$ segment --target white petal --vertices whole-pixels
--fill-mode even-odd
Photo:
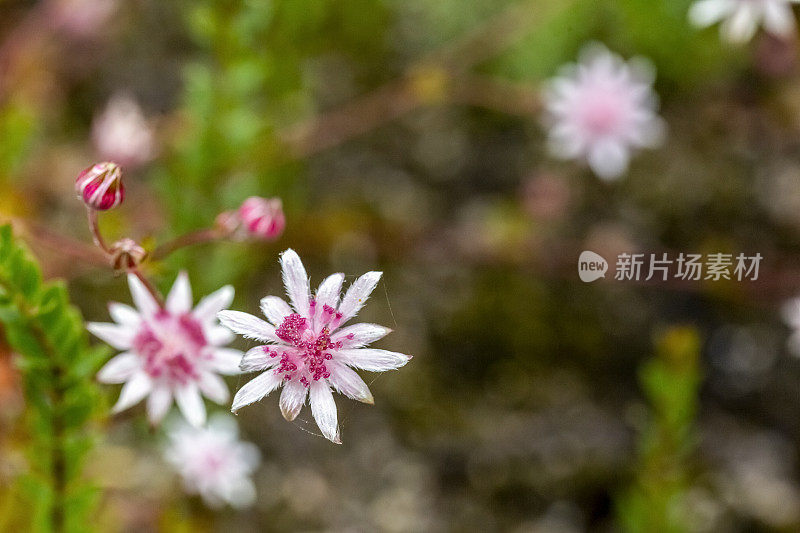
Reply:
[[[337,409],[331,392],[329,387],[326,382],[322,381],[312,381],[309,392],[312,414],[324,436],[335,443],[340,444],[337,415]]]
[[[179,314],[188,313],[192,308],[192,293],[187,273],[182,270],[178,275],[167,297],[165,304],[167,310],[174,314]]]
[[[209,343],[215,346],[223,346],[228,344],[235,339],[235,335],[228,328],[221,326],[212,326],[204,329],[204,333]]]
[[[98,372],[97,377],[99,382],[113,384],[127,382],[141,367],[141,359],[135,353],[129,352],[125,352],[114,357],[105,364]]]
[[[775,36],[786,38],[790,37],[795,33],[796,27],[793,11],[789,5],[777,2],[771,2],[767,1],[763,6],[764,28]]]
[[[293,249],[288,249],[281,254],[280,260],[285,288],[292,304],[297,312],[304,316],[308,316],[309,310],[309,281],[304,267],[299,257]]]
[[[128,326],[120,325],[112,323],[101,323],[91,322],[86,325],[88,331],[113,347],[120,350],[126,350],[131,348],[133,340],[136,334],[136,330]]]
[[[349,326],[334,333],[331,337],[332,342],[342,342],[342,348],[359,348],[382,338],[392,331],[391,329],[380,325],[367,323],[362,323]]]
[[[627,171],[629,160],[628,150],[619,142],[607,140],[596,143],[590,150],[588,157],[588,163],[597,176],[605,180],[613,180],[619,177]]]
[[[255,339],[264,342],[280,342],[280,340],[275,334],[275,327],[268,323],[252,315],[242,312],[225,310],[227,311],[220,311],[217,315],[222,325],[234,332],[247,338]]]
[[[379,349],[359,348],[361,349],[345,349],[334,352],[334,359],[342,363],[369,371],[380,372],[395,369],[404,366],[407,362],[411,360],[411,356],[396,352]]]
[[[269,322],[270,322],[276,326],[278,326],[282,323],[284,318],[292,313],[292,311],[288,304],[281,298],[276,296],[267,296],[261,300],[260,305],[262,312]]]
[[[227,348],[218,348],[213,351],[213,359],[209,362],[210,367],[218,373],[225,375],[235,375],[240,373],[240,364],[243,356],[243,352],[239,350]]]
[[[143,316],[150,316],[156,313],[159,309],[159,305],[148,290],[139,279],[138,277],[133,274],[128,274],[128,281],[133,301],[135,305]]]
[[[153,390],[148,399],[146,408],[149,422],[153,425],[159,424],[171,407],[173,398],[170,389],[163,387],[158,387]]]
[[[224,380],[216,374],[211,372],[204,372],[201,376],[200,380],[198,384],[200,389],[205,396],[215,403],[220,404],[227,402],[230,396],[228,388]]]
[[[379,281],[382,274],[381,272],[372,271],[366,273],[360,277],[350,286],[341,303],[338,310],[343,314],[342,323],[356,315],[359,310],[361,309]]]
[[[138,328],[141,322],[141,318],[138,312],[130,306],[114,302],[109,304],[109,312],[112,319],[119,324],[131,327],[132,328]]]
[[[240,409],[240,408],[258,401],[276,389],[282,382],[283,376],[275,373],[270,369],[245,384],[235,395],[231,408],[232,413]]]
[[[237,509],[243,509],[252,505],[256,500],[256,491],[254,483],[248,478],[243,477],[237,480],[236,484],[231,489],[227,496],[227,500],[230,505]]]
[[[145,373],[138,373],[129,381],[123,386],[118,400],[112,409],[111,413],[117,413],[130,407],[136,404],[151,392],[152,388],[152,381]]]
[[[206,409],[199,391],[197,385],[193,384],[188,384],[175,390],[175,398],[178,406],[181,412],[188,423],[195,427],[200,427],[205,423],[206,417]]]
[[[721,33],[727,40],[733,43],[744,43],[750,40],[753,36],[758,28],[758,19],[755,11],[756,7],[745,2],[740,2],[737,8],[730,18],[723,23],[721,27]]]
[[[300,412],[305,401],[308,390],[305,386],[296,379],[285,383],[279,402],[282,414],[287,421],[291,421],[295,419]]]
[[[226,308],[232,303],[234,296],[234,290],[231,285],[227,285],[203,298],[194,309],[192,314],[199,320],[203,322],[212,321],[218,312]]]
[[[729,15],[733,10],[735,6],[733,0],[700,0],[692,5],[689,11],[689,19],[692,24],[698,27],[706,27],[716,23]]]
[[[239,363],[239,370],[246,372],[258,371],[275,366],[280,359],[279,357],[272,357],[266,353],[266,349],[271,349],[271,346],[259,346],[251,349],[246,352]]]
[[[344,278],[344,273],[337,273],[329,276],[320,284],[316,292],[315,298],[317,303],[317,308],[321,310],[325,304],[335,309],[339,301],[341,288]]]
[[[787,342],[788,348],[791,353],[796,357],[800,357],[800,331],[796,331],[791,334]]]
[[[343,364],[333,362],[328,365],[328,369],[331,375],[328,379],[329,383],[339,392],[350,398],[369,404],[374,404],[374,399],[367,385],[359,375],[355,371]]]

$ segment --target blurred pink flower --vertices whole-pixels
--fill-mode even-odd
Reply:
[[[55,0],[52,4],[52,22],[54,26],[80,38],[88,38],[95,37],[101,32],[118,9],[119,0]]]
[[[130,96],[116,95],[110,100],[102,114],[95,118],[92,125],[92,140],[98,154],[104,159],[114,160],[126,167],[136,167],[151,160],[155,154],[154,131],[145,118],[138,104]]]
[[[268,344],[253,348],[246,353],[241,363],[242,371],[262,371],[264,372],[243,386],[233,398],[232,412],[257,401],[283,385],[279,403],[283,416],[290,421],[297,417],[308,396],[313,416],[324,436],[333,442],[340,443],[336,406],[330,388],[360,402],[373,403],[373,397],[367,385],[351,367],[376,372],[400,368],[412,358],[400,353],[364,347],[389,333],[391,329],[375,324],[361,323],[338,329],[361,309],[381,277],[381,272],[368,272],[356,280],[349,288],[340,302],[340,293],[344,275],[340,273],[331,275],[321,283],[314,297],[310,296],[309,279],[299,256],[289,248],[281,256],[283,279],[292,307],[279,297],[268,296],[261,300],[261,309],[269,323],[246,313],[225,310],[218,314],[221,323],[236,333]]]
[[[692,5],[689,11],[689,19],[697,27],[707,27],[723,20],[720,30],[722,37],[729,42],[740,43],[749,41],[754,35],[761,24],[768,33],[780,38],[790,38],[796,33],[796,24],[791,4],[800,2],[800,0],[699,0]]]
[[[251,477],[260,462],[259,452],[254,444],[239,441],[237,424],[229,415],[213,415],[206,428],[197,428],[180,421],[170,425],[167,432],[169,443],[164,452],[165,459],[182,477],[185,490],[191,494],[199,494],[208,506],[218,508],[226,504],[239,508],[250,506],[255,501],[256,493]]]
[[[284,230],[286,224],[286,220],[282,207],[282,201],[278,198],[272,198],[250,197],[243,202],[238,211],[239,216],[248,235],[254,237],[265,240],[273,240],[278,238]]]
[[[147,415],[152,424],[158,424],[167,413],[174,399],[187,421],[196,426],[204,424],[207,415],[202,395],[221,405],[229,400],[229,390],[219,374],[238,374],[242,351],[222,347],[233,339],[233,334],[216,323],[216,313],[230,305],[233,298],[233,287],[226,286],[206,297],[192,310],[192,293],[187,275],[183,272],[178,275],[162,309],[135,274],[128,276],[131,293],[137,309],[118,303],[111,303],[108,310],[116,323],[90,323],[86,326],[90,332],[113,347],[124,351],[110,360],[98,373],[98,380],[104,383],[124,383],[119,399],[113,409],[114,413],[127,409],[147,397]]]
[[[93,165],[83,170],[76,179],[75,188],[78,196],[86,206],[96,210],[108,210],[120,205],[124,199],[124,187],[122,181],[122,174],[118,165],[112,162],[101,162]]]
[[[616,179],[627,171],[631,150],[643,147],[655,147],[662,142],[665,129],[663,121],[657,114],[657,96],[652,89],[655,74],[652,65],[642,58],[635,58],[627,62],[600,44],[591,44],[582,51],[578,65],[571,64],[563,67],[560,75],[549,82],[544,94],[550,149],[555,156],[565,159],[585,159],[594,172],[603,179]]]

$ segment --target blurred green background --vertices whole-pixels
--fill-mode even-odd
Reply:
[[[384,278],[361,316],[396,330],[379,347],[415,355],[401,371],[366,376],[377,402],[371,407],[337,397],[344,446],[321,439],[307,409],[295,423],[283,422],[273,396],[239,414],[243,436],[262,448],[258,505],[245,512],[212,512],[182,494],[138,408],[107,421],[108,436],[90,458],[87,473],[103,488],[100,528],[112,531],[500,531],[548,533],[591,531],[800,531],[800,362],[788,353],[778,309],[800,286],[800,103],[797,44],[760,35],[747,47],[722,46],[716,28],[698,32],[685,20],[690,0],[346,0],[159,1],[155,0],[0,0],[0,218],[11,219],[40,259],[48,277],[63,277],[87,320],[107,320],[107,301],[130,301],[123,279],[105,268],[77,260],[43,235],[52,232],[89,243],[83,208],[72,192],[75,176],[100,156],[92,127],[113,97],[125,94],[138,103],[155,135],[153,159],[126,168],[127,201],[100,221],[109,237],[130,236],[148,245],[212,223],[216,215],[252,195],[282,197],[288,221],[284,237],[272,244],[218,243],[185,250],[148,270],[165,290],[181,267],[189,270],[196,298],[230,282],[237,289],[233,308],[255,313],[261,296],[282,293],[277,253],[290,246],[299,252],[315,283],[331,272],[345,271],[349,280],[370,269],[384,270]],[[653,60],[668,138],[662,149],[640,153],[623,181],[605,184],[579,165],[548,157],[538,104],[540,84],[594,39],[627,58],[639,54]],[[585,248],[612,259],[619,252],[760,253],[765,257],[758,282],[633,283],[608,280],[586,285],[576,277],[577,256]],[[3,350],[0,382],[0,485],[25,468],[15,422],[24,408],[10,354]],[[247,378],[228,380],[235,391]],[[103,387],[111,400],[117,387]]]

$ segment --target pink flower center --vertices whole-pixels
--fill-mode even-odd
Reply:
[[[201,326],[191,315],[172,315],[163,310],[154,316],[151,322],[144,321],[140,330],[133,342],[134,351],[144,359],[144,371],[154,379],[162,379],[173,385],[181,385],[199,379],[198,363],[205,357],[205,349],[208,345]]]
[[[331,351],[342,348],[342,342],[332,342],[330,335],[331,328],[336,328],[341,321],[342,315],[326,304],[322,309],[319,332],[310,327],[308,319],[296,313],[287,316],[276,330],[276,335],[292,347],[281,352],[265,347],[265,352],[272,357],[280,357],[280,363],[274,371],[278,374],[283,374],[285,380],[297,379],[307,387],[311,380],[317,380],[330,377],[330,373],[327,368],[326,361],[332,359]],[[311,310],[312,315],[316,314],[316,302],[312,301]]]
[[[613,133],[619,126],[622,120],[623,110],[620,101],[620,96],[603,91],[600,91],[588,97],[580,110],[580,120],[588,132],[597,135],[602,135]]]

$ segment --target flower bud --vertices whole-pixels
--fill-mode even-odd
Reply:
[[[84,202],[87,207],[97,210],[108,210],[121,204],[124,198],[124,187],[122,183],[122,174],[119,166],[112,162],[104,162],[95,164],[81,172],[76,181],[75,187],[79,198]]]
[[[134,241],[128,237],[114,243],[111,247],[111,251],[112,263],[115,270],[120,271],[126,271],[130,269],[138,267],[147,255],[146,251]]]
[[[244,229],[249,236],[265,240],[273,240],[279,237],[282,233],[286,224],[285,216],[282,209],[282,201],[278,198],[272,198],[268,199],[259,197],[250,197],[243,202],[238,211]]]

